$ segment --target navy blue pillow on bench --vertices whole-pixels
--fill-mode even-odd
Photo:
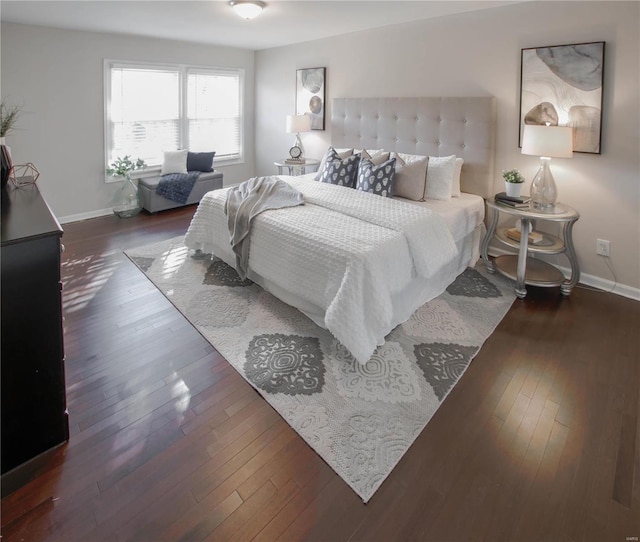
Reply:
[[[196,153],[192,152],[188,152],[187,157],[187,171],[213,172],[213,163],[215,152],[202,152]]]

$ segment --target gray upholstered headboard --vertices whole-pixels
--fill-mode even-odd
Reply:
[[[418,98],[335,98],[332,103],[332,145],[336,147],[352,147],[370,149],[377,149],[429,156],[446,156],[454,154],[464,159],[461,180],[462,191],[476,194],[486,198],[493,195],[496,114],[494,97],[423,97]]]

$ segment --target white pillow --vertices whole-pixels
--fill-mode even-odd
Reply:
[[[372,150],[367,149],[360,152],[362,159],[367,159],[375,165],[380,165],[390,159],[390,152],[386,151],[380,149]]]
[[[464,161],[461,157],[457,157],[455,161],[455,166],[454,170],[452,186],[451,195],[453,197],[461,197],[461,192],[460,181],[461,171]]]
[[[183,150],[171,151],[164,151],[164,158],[161,170],[161,175],[173,173],[187,173],[187,162],[188,148]]]
[[[425,188],[429,158],[426,156],[405,154],[392,152],[391,157],[396,157],[396,168],[394,190],[394,195],[415,201],[424,201],[425,195]]]
[[[445,200],[449,200],[451,197],[454,172],[456,159],[455,155],[444,157],[429,157],[425,195],[426,199]]]

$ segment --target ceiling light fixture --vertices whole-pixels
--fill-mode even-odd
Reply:
[[[260,1],[256,0],[233,0],[228,3],[233,7],[233,8],[238,15],[246,19],[251,19],[257,17],[261,13],[263,9],[266,5],[265,2]]]

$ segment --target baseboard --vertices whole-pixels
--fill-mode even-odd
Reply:
[[[584,284],[584,285],[632,299],[640,301],[640,289],[623,284],[619,284],[607,279],[581,272],[580,275],[580,284]],[[570,269],[562,266],[557,266],[566,276],[570,276]]]
[[[106,209],[97,210],[85,213],[76,214],[63,217],[58,217],[58,221],[63,224],[81,221],[89,219],[101,217],[111,215],[114,209],[110,208]]]
[[[640,289],[632,287],[627,285],[616,283],[608,279],[581,272],[579,284],[584,285],[635,300],[640,300]],[[489,254],[493,256],[514,254],[513,252],[499,247],[489,246]],[[558,269],[568,278],[571,272],[568,267],[557,265]]]

